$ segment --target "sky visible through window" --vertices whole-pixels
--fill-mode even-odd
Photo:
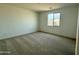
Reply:
[[[53,14],[48,14],[48,20],[52,20],[53,18]]]
[[[61,18],[60,17],[60,13],[55,13],[54,16],[54,20]]]

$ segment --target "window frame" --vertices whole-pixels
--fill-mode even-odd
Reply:
[[[61,23],[61,13],[59,12],[55,12],[51,13],[48,13],[47,18],[47,26],[52,27],[48,25],[48,16],[49,14],[53,14],[53,25],[51,26],[56,27],[60,27]],[[58,13],[60,14],[59,21],[59,26],[55,26],[54,23],[54,14],[55,14]]]

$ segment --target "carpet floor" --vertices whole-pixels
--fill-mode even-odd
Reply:
[[[0,41],[0,54],[3,55],[74,55],[75,53],[75,40],[70,39],[58,36],[45,33],[41,32],[38,32],[34,33],[28,34],[20,36],[19,36],[12,38],[1,40]]]

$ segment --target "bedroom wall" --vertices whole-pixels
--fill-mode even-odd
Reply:
[[[76,29],[77,25],[76,27],[77,23],[77,18],[78,10],[77,6],[71,6],[62,8],[59,9],[53,10],[49,12],[50,11],[45,12],[41,12],[40,15],[40,31],[42,31],[56,34],[68,37],[72,38],[76,38]],[[60,26],[59,27],[55,27],[49,26],[47,25],[47,21],[48,17],[47,19],[48,13],[52,13],[55,12],[53,13],[58,12],[59,13],[60,11],[61,15]]]
[[[16,36],[25,34],[35,32],[38,30],[38,23],[37,25],[38,21],[38,14],[36,12],[25,9],[20,8],[8,5],[6,5],[0,4],[0,39],[3,39]]]

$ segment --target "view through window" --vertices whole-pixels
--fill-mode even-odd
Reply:
[[[52,14],[48,14],[48,26],[60,26],[60,13],[50,13]]]

